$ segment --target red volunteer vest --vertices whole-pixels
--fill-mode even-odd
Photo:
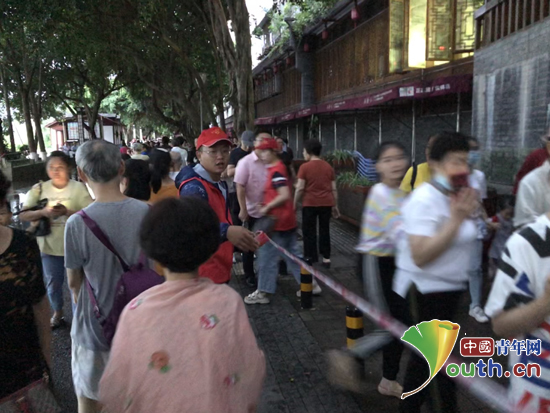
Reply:
[[[272,209],[268,214],[272,216],[276,219],[275,225],[273,229],[275,231],[288,231],[297,228],[296,214],[293,205],[293,201],[290,199],[282,205]],[[292,195],[292,188],[288,176],[286,167],[280,160],[276,165],[268,168],[268,171],[266,183],[264,190],[264,205],[268,204],[278,196],[277,189],[273,188],[272,180],[275,173],[279,173],[287,179],[287,185]]]
[[[221,284],[229,281],[231,277],[231,272],[233,261],[233,246],[229,241],[225,241],[219,247],[213,256],[205,263],[199,267],[199,276],[211,279],[214,283]],[[197,180],[203,184],[208,196],[208,202],[218,217],[220,223],[226,223],[232,226],[232,222],[226,202],[221,190],[209,182],[199,177],[194,177],[182,182],[179,188],[179,190],[187,183],[193,180]]]

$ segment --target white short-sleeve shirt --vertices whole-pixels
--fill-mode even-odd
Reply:
[[[422,294],[437,292],[465,290],[468,279],[468,265],[477,237],[477,228],[474,220],[466,219],[462,224],[454,240],[448,249],[435,260],[421,268],[414,263],[410,248],[409,235],[432,237],[450,220],[450,198],[428,183],[424,183],[413,192],[401,209],[403,218],[403,230],[404,236],[399,239],[397,246],[397,264],[398,270],[395,277],[393,286],[395,291],[402,296],[406,295],[413,282]]]

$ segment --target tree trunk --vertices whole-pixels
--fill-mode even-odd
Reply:
[[[3,68],[0,72],[1,80],[3,87],[4,101],[7,114],[8,130],[10,140],[10,144],[11,152],[16,152],[16,148],[14,135],[12,119],[11,110],[11,105],[9,97],[9,91],[7,83],[7,79]]]
[[[97,139],[97,136],[95,132],[95,126],[97,122],[100,106],[103,99],[103,91],[98,93],[98,94],[95,100],[94,104],[92,108],[86,107],[86,109],[88,116],[88,122],[90,130],[91,139]]]
[[[38,147],[39,145],[41,159],[44,159],[46,155],[46,150],[45,146],[44,139],[41,127],[41,116],[39,107],[34,96],[32,97],[29,96],[29,99],[31,107],[32,116],[34,121],[36,136],[36,140]]]
[[[219,124],[219,126],[222,130],[226,130],[226,122],[225,118],[224,107],[222,98],[220,98],[220,99],[216,105],[220,121]]]
[[[21,96],[23,113],[25,121],[29,150],[31,159],[37,160],[36,147],[36,143],[33,136],[33,127],[31,117],[30,105],[29,100],[29,95],[28,91],[23,85],[20,74],[19,75],[17,81],[18,81],[19,91]]]

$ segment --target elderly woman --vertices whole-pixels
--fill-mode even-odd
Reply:
[[[20,216],[21,221],[37,222],[43,218],[49,219],[51,229],[51,234],[43,236],[37,236],[38,243],[41,253],[45,281],[51,306],[54,312],[51,321],[51,327],[56,328],[64,324],[63,311],[63,285],[65,277],[64,254],[65,256],[64,239],[65,227],[68,217],[89,205],[92,201],[88,191],[83,184],[70,179],[70,158],[61,151],[53,151],[47,161],[46,166],[50,180],[36,185],[31,189],[22,209],[27,210],[37,206],[41,200],[47,200],[47,205],[40,210],[23,212]]]
[[[109,361],[100,383],[100,400],[106,411],[111,413],[127,411],[138,413],[161,412],[170,413],[221,412],[248,413],[256,411],[265,373],[264,355],[258,346],[239,295],[226,284],[215,284],[208,278],[199,278],[198,268],[215,253],[219,243],[219,222],[215,213],[204,200],[194,197],[185,197],[181,199],[166,199],[153,206],[143,221],[140,237],[141,246],[148,256],[163,266],[166,282],[143,293],[127,306],[121,316],[111,350]]]
[[[147,161],[149,161],[149,157],[145,151],[145,149],[144,145],[138,142],[136,142],[132,144],[132,150],[133,154],[131,156],[132,159]]]
[[[42,378],[47,367],[51,365],[50,350],[49,306],[42,277],[42,266],[38,245],[29,234],[1,225],[0,230],[0,394],[0,400]],[[7,203],[6,196],[11,184],[0,171],[0,209]]]
[[[397,262],[398,269],[393,284],[394,290],[403,297],[408,294],[419,315],[414,324],[435,319],[453,321],[463,292],[468,286],[468,268],[477,238],[477,227],[472,215],[479,205],[476,191],[468,186],[469,167],[468,162],[469,143],[467,137],[458,133],[442,133],[436,137],[430,152],[430,164],[433,174],[432,180],[421,185],[414,191],[402,209],[404,236],[398,241]],[[429,366],[421,356],[413,352],[408,363],[403,388],[405,393],[418,389],[429,376]],[[457,405],[455,384],[444,374],[439,374],[435,379],[442,411],[457,412]],[[404,399],[400,407],[401,412],[420,412],[423,403],[430,390],[423,390]]]

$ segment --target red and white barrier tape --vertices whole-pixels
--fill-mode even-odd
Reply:
[[[352,292],[292,254],[269,238],[266,234],[261,234],[277,249],[306,270],[345,300],[359,309],[369,318],[378,325],[391,333],[391,334],[400,339],[408,328],[403,324]],[[476,377],[471,377],[467,378],[460,375],[452,378],[457,381],[471,393],[492,408],[504,413],[515,413],[508,400],[508,394],[506,389],[500,385],[489,379],[483,379]],[[447,365],[453,363],[459,365],[463,362],[451,355],[441,370],[445,370]],[[404,343],[417,352],[416,348],[408,343]],[[443,371],[438,374],[445,374]]]

